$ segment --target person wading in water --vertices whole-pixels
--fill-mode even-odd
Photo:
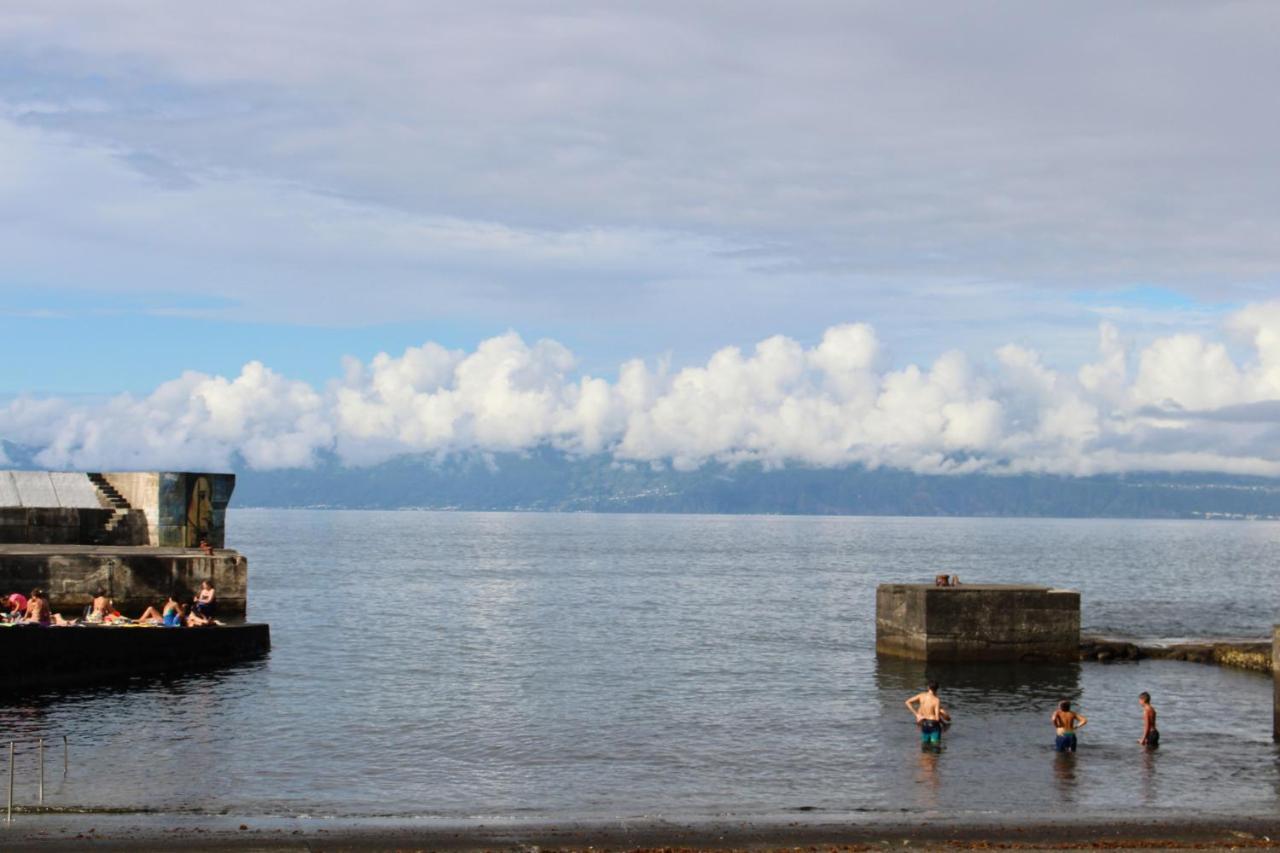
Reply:
[[[1070,701],[1062,700],[1050,719],[1056,731],[1055,749],[1059,752],[1075,752],[1077,748],[1077,740],[1076,731],[1086,725],[1088,719],[1072,711]]]
[[[1151,749],[1158,748],[1160,736],[1156,723],[1157,712],[1150,703],[1150,694],[1144,691],[1138,695],[1143,715],[1143,732],[1139,744]]]
[[[939,687],[936,681],[929,681],[927,691],[916,695],[906,700],[906,707],[912,712],[921,731],[921,744],[924,749],[941,749],[941,737],[944,726],[950,722],[950,715],[941,705],[937,692]]]

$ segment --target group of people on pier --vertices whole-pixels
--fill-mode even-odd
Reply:
[[[201,627],[220,624],[215,618],[217,606],[216,590],[209,580],[202,580],[200,589],[189,606],[179,601],[177,595],[170,595],[160,610],[151,605],[135,620],[123,615],[116,609],[104,590],[97,590],[91,603],[85,610],[83,617],[68,619],[53,611],[44,590],[40,588],[33,589],[28,596],[14,592],[5,599],[6,610],[0,614],[0,622],[12,625],[29,625],[53,627],[85,625],[149,625],[169,627]]]
[[[922,749],[931,750],[940,750],[942,733],[951,723],[951,715],[942,705],[938,694],[939,684],[935,681],[930,681],[925,691],[907,699],[905,705],[913,714],[920,729]],[[1087,718],[1072,709],[1072,702],[1063,699],[1049,719],[1055,731],[1054,749],[1059,752],[1074,753],[1077,749],[1077,734],[1088,722]],[[1139,694],[1139,703],[1142,711],[1143,727],[1139,744],[1149,749],[1156,749],[1159,744],[1160,734],[1156,726],[1157,713],[1151,702],[1150,694],[1144,691]]]

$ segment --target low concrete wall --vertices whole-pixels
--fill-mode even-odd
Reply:
[[[196,550],[138,547],[0,545],[0,594],[17,591],[25,594],[37,586],[47,590],[53,609],[68,617],[78,616],[99,588],[105,589],[119,611],[135,618],[149,605],[161,606],[170,592],[187,601],[198,591],[201,580],[210,579],[217,592],[220,614],[234,616],[246,613],[247,595],[247,559],[234,550],[217,550],[212,557]]]
[[[105,527],[114,514],[111,510],[69,507],[56,508],[0,507],[0,544],[67,544],[146,545],[148,540],[146,515],[140,510],[132,510],[108,532]]]
[[[885,584],[878,586],[876,605],[876,653],[917,659],[954,662],[989,661],[1077,660],[1080,646],[1080,600],[1076,591],[1017,585],[967,585],[955,587],[940,587],[929,584]]]
[[[153,672],[177,672],[200,673],[213,666],[263,655],[270,649],[269,627],[265,623],[207,628],[156,628],[88,627],[45,628],[26,626],[0,628],[0,681],[7,689],[62,684],[80,685],[124,680],[131,676]]]

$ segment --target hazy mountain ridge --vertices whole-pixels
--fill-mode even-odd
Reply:
[[[315,467],[268,470],[239,469],[233,507],[298,507],[348,509],[401,509],[778,514],[1167,518],[1280,518],[1280,480],[1232,475],[1159,473],[1073,477],[1042,475],[923,475],[898,469],[781,467],[768,470],[755,462],[737,465],[709,464],[688,473],[642,463],[620,463],[607,455],[573,457],[547,448],[524,453],[402,456],[370,467],[346,467],[333,455],[323,457]],[[2,441],[8,468],[40,468],[33,448]]]
[[[894,469],[784,467],[768,470],[757,464],[711,464],[687,473],[643,464],[621,464],[604,455],[575,459],[547,449],[526,453],[454,456],[440,461],[427,456],[405,456],[368,468],[348,468],[329,458],[313,469],[241,472],[236,493],[237,506],[630,512],[1187,518],[1201,517],[1280,518],[1280,481],[1227,475],[1152,474],[1077,478],[1055,476],[925,475]]]

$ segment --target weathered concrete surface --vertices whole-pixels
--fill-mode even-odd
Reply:
[[[86,544],[147,545],[161,547],[196,547],[203,538],[215,549],[225,546],[226,510],[236,483],[234,474],[203,472],[130,472],[108,473],[29,471],[0,471],[0,542],[43,544]]]
[[[1086,636],[1081,639],[1080,660],[1097,660],[1103,662],[1154,659],[1182,660],[1200,663],[1210,663],[1222,666],[1271,674],[1273,666],[1272,640],[1215,640],[1171,642],[1117,639],[1097,636]]]
[[[876,653],[932,661],[999,661],[1078,660],[1080,641],[1079,592],[1038,586],[978,584],[942,588],[931,584],[882,584],[877,588],[876,615]]]
[[[147,523],[145,515],[141,510],[129,510],[113,525],[108,525],[115,514],[111,509],[66,507],[58,508],[37,508],[0,506],[0,543],[37,544],[147,545]]]
[[[247,601],[247,559],[234,550],[217,549],[211,557],[194,549],[143,547],[111,547],[76,545],[0,545],[0,595],[15,591],[26,593],[37,586],[47,590],[53,609],[68,617],[77,616],[92,599],[96,588],[105,589],[119,611],[135,618],[149,605],[160,606],[171,592],[181,600],[190,600],[198,590],[201,580],[210,579],[217,591],[219,615],[244,615]]]
[[[82,684],[107,682],[149,672],[180,671],[195,672],[218,664],[260,656],[270,649],[269,627],[263,623],[203,628],[82,627],[47,628],[30,626],[0,627],[0,681],[8,688],[62,684]]]
[[[1272,659],[1274,689],[1273,712],[1273,739],[1280,743],[1280,624],[1273,628],[1273,636]]]

